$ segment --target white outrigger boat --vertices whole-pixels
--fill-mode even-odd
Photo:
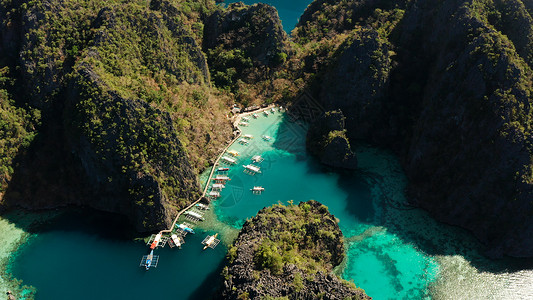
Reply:
[[[197,219],[203,221],[204,221],[204,220],[203,216],[199,213],[194,211],[188,210],[190,211],[185,211],[185,213],[183,214],[185,214],[193,218],[193,219]]]
[[[277,112],[276,111],[274,107],[272,108],[271,109],[272,114],[273,113]]]
[[[225,185],[221,183],[216,183],[212,185],[212,191],[219,191],[223,189],[224,187],[225,189]]]
[[[247,145],[249,144],[248,140],[247,140],[243,138],[242,138],[238,140],[238,144],[239,143],[242,145]]]
[[[218,233],[214,234],[216,235],[209,236],[209,234],[202,242],[203,246],[204,244],[203,250],[207,250],[205,249],[210,248],[214,249],[219,243],[221,241],[217,239]]]
[[[245,172],[252,174],[259,173],[261,173],[260,168],[260,167],[254,165],[248,164],[250,165],[243,165]]]
[[[259,186],[255,186],[250,190],[254,193],[252,194],[261,194],[265,189],[263,187]]]
[[[269,112],[265,110],[264,113],[267,117],[269,114]]]
[[[155,237],[153,241],[150,246],[150,249],[155,249],[158,245],[159,247],[159,244],[161,240],[162,234],[160,233],[158,233]]]
[[[245,116],[241,118],[243,119],[242,120],[245,122],[249,122],[251,120],[247,117]]]
[[[253,139],[254,138],[253,135],[249,134],[245,134],[244,136],[243,134],[243,138],[248,139]]]
[[[213,181],[218,182],[223,183],[223,182],[231,180],[228,176],[222,175],[217,175],[216,177],[211,180],[215,180]]]
[[[208,210],[210,209],[208,205],[201,203],[196,203],[198,204],[194,205],[200,209],[204,210]]]
[[[249,124],[245,122],[242,121],[238,123],[240,124],[238,125],[243,126],[248,126]]]
[[[270,141],[272,138],[271,137],[266,135],[262,135],[262,139],[266,141]]]
[[[184,232],[188,233],[195,234],[194,230],[186,224],[184,223],[180,224],[175,226],[177,227]]]
[[[220,197],[220,193],[217,191],[212,191],[207,195],[211,198],[215,199]]]
[[[172,240],[175,246],[181,248],[181,246],[183,243],[183,242],[180,237],[179,238],[176,234],[172,234],[171,236],[171,240]]]
[[[254,112],[253,116],[256,120],[258,117],[259,116],[255,113]]]
[[[235,164],[236,162],[237,161],[233,158],[225,156],[224,156],[220,159],[224,162],[230,164]]]
[[[253,156],[251,160],[252,160],[252,162],[256,163],[260,163],[264,161],[264,158],[263,157],[259,155],[254,155],[256,156]]]

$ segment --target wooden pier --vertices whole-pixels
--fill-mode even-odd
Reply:
[[[206,184],[204,189],[200,197],[195,201],[190,204],[190,205],[179,211],[170,227],[170,229],[162,230],[158,233],[162,234],[167,233],[172,233],[181,215],[201,201],[205,198],[208,191],[210,185],[209,183],[212,179],[213,175],[217,169],[217,165],[218,166],[221,159],[226,152],[235,142],[241,138],[242,133],[243,132],[239,130],[233,140],[222,150],[220,155],[217,158],[214,163]],[[272,108],[275,105],[271,105],[259,110],[241,114],[237,116],[234,122],[234,127],[239,127],[235,124],[239,124],[242,117],[256,113],[262,112]]]

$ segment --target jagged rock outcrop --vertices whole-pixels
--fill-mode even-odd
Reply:
[[[247,6],[241,2],[230,4],[226,10],[218,10],[209,17],[204,28],[204,47],[208,49],[219,47],[225,50],[238,49],[244,52],[247,57],[250,57],[254,65],[275,66],[280,64],[279,57],[282,53],[286,53],[287,49],[288,37],[282,27],[277,11],[274,7],[261,3]]]
[[[19,84],[11,90],[23,104],[42,110],[42,126],[27,155],[23,156],[3,199],[2,205],[38,209],[70,205],[84,206],[127,215],[138,231],[152,231],[167,228],[176,211],[200,195],[196,167],[203,167],[230,135],[231,127],[219,102],[203,119],[198,117],[207,105],[217,101],[210,94],[210,77],[206,59],[199,45],[197,34],[187,24],[198,21],[200,15],[196,10],[207,11],[216,5],[210,2],[187,9],[171,1],[152,1],[149,7],[142,1],[131,2],[86,0],[82,1],[40,1],[28,3],[14,0],[0,4],[0,15],[7,17],[2,24],[1,53],[18,59],[8,65],[19,73],[11,75]]]
[[[225,9],[221,9],[216,11],[206,19],[204,30],[204,42],[203,46],[206,53],[215,85],[222,88],[227,88],[235,92],[239,90],[240,81],[251,84],[256,83],[262,80],[270,79],[271,70],[280,67],[286,60],[291,51],[289,46],[287,33],[283,30],[276,8],[262,3],[247,6],[240,2],[231,4]]]
[[[359,139],[372,140],[382,126],[377,120],[383,119],[384,101],[388,94],[389,77],[392,66],[391,54],[392,46],[373,29],[360,29],[353,32],[351,37],[346,40],[339,48],[336,60],[331,64],[325,72],[321,89],[319,100],[326,110],[340,109],[346,118],[346,128],[350,128],[349,136]]]
[[[360,15],[358,23],[351,27],[335,22],[322,25],[338,33],[351,37],[356,41],[351,52],[340,46],[337,51],[337,58],[320,70],[320,77],[331,78],[314,94],[329,111],[340,107],[346,116],[347,137],[351,140],[362,138],[382,146],[391,147],[400,155],[410,181],[410,198],[412,202],[430,211],[437,219],[467,228],[490,247],[489,255],[533,256],[533,238],[528,234],[533,228],[532,205],[530,200],[533,194],[531,123],[532,75],[530,60],[533,52],[530,39],[532,35],[531,16],[524,1],[447,1],[420,0],[408,2],[404,14],[380,5],[370,15],[356,9],[363,1],[348,1],[354,8],[353,15]],[[320,10],[309,10],[296,32],[300,35],[319,23],[321,12],[333,12],[339,7],[320,0]],[[394,16],[394,26],[375,15]],[[362,36],[357,24],[372,27]]]
[[[321,163],[335,168],[354,169],[357,167],[357,160],[356,156],[352,150],[348,138],[346,137],[345,120],[343,113],[339,110],[326,112],[322,117],[315,121],[311,125],[308,131],[306,140],[308,152],[318,157]]]
[[[286,297],[290,299],[371,299],[363,291],[331,274],[331,269],[344,259],[344,250],[342,234],[334,217],[330,214],[325,206],[313,200],[295,205],[284,206],[278,205],[261,210],[255,217],[244,224],[234,245],[229,250],[229,265],[222,271],[225,278],[222,294],[223,299],[257,299],[265,297]]]

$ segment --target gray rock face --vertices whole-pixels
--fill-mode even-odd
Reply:
[[[282,207],[266,208],[260,211],[257,216],[245,223],[234,246],[230,250],[230,263],[223,271],[226,280],[223,285],[222,298],[227,299],[260,299],[264,297],[287,297],[291,299],[371,299],[361,290],[331,274],[331,269],[342,261],[344,253],[342,234],[333,216],[328,212],[326,207],[315,201],[303,202],[296,207]],[[264,268],[258,265],[266,257],[266,262],[271,252],[263,251],[264,245],[271,243],[266,241],[272,241],[276,244],[280,239],[280,235],[284,236],[285,244],[297,243],[298,252],[312,252],[311,257],[300,258],[306,261],[300,261],[300,267],[293,263],[285,263],[278,269]],[[318,271],[312,272],[303,269],[301,265],[306,263],[313,264],[318,263]],[[269,247],[278,253],[291,250],[282,246]],[[305,235],[305,239],[298,233],[303,231]]]
[[[324,83],[317,95],[327,110],[341,109],[346,117],[346,135],[350,140],[363,139],[381,146],[390,147],[399,154],[410,182],[409,188],[410,198],[413,203],[431,212],[437,219],[469,229],[482,241],[488,245],[490,255],[533,256],[533,235],[529,234],[533,228],[533,185],[532,166],[533,146],[531,121],[533,117],[531,96],[532,92],[531,49],[531,1],[488,2],[419,0],[407,5],[405,13],[392,34],[387,37],[365,29],[350,32],[351,37],[345,47],[340,47],[337,59],[324,72]],[[397,54],[390,56],[391,50]]]
[[[229,4],[227,11],[217,11],[206,20],[204,30],[204,48],[209,49],[220,47],[225,50],[238,49],[244,52],[246,56],[251,58],[254,66],[267,66],[271,67],[279,64],[278,55],[285,52],[288,41],[287,35],[283,29],[277,11],[274,7],[262,3],[249,6],[239,3]]]
[[[355,169],[357,166],[357,158],[350,146],[348,139],[345,134],[345,118],[341,111],[329,111],[322,117],[314,122],[311,126],[307,134],[307,138],[306,145],[309,152],[318,157],[321,163],[335,168],[348,169]]]

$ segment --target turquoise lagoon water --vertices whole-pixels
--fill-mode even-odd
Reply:
[[[215,290],[220,282],[220,273],[227,247],[247,218],[252,217],[262,208],[279,202],[317,200],[327,205],[338,220],[346,239],[347,259],[334,271],[342,277],[355,283],[375,299],[532,299],[533,273],[520,262],[490,262],[479,255],[479,246],[469,235],[458,229],[435,222],[425,212],[405,206],[404,192],[406,180],[396,159],[388,153],[365,146],[358,146],[359,169],[353,173],[339,174],[330,172],[305,153],[305,126],[289,122],[283,114],[278,112],[267,117],[263,115],[250,121],[250,126],[242,127],[244,134],[253,134],[254,138],[248,146],[234,144],[229,148],[240,152],[237,165],[232,167],[229,175],[232,179],[223,191],[221,198],[214,202],[205,222],[198,224],[196,235],[189,235],[182,250],[165,248],[155,251],[160,257],[160,266],[147,272],[138,266],[141,256],[148,251],[143,242],[135,242],[127,229],[127,222],[115,216],[83,212],[68,213],[32,230],[31,237],[10,260],[9,273],[27,286],[26,292],[36,292],[36,299],[145,299],[149,297],[168,297],[176,299],[204,299]],[[222,243],[214,250],[202,251],[200,243],[207,233],[220,232]],[[265,159],[260,165],[262,173],[252,176],[244,173],[242,165],[250,163],[251,156],[261,154]],[[253,195],[250,190],[255,185],[263,186],[266,191],[261,195]],[[269,142],[262,140],[260,135],[268,135],[274,138]]]
[[[290,1],[278,0],[270,0],[260,1],[246,0],[242,1],[234,0],[226,1],[226,3],[244,2],[245,4],[250,5],[260,2],[274,6],[278,11],[284,29],[289,33],[294,29],[301,15],[307,7],[312,1],[308,0],[294,0]]]

